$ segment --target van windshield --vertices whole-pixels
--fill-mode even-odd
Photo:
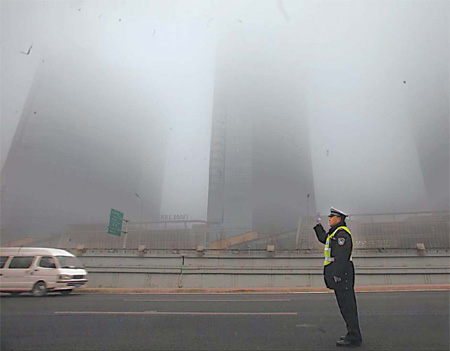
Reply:
[[[76,257],[70,256],[56,256],[61,267],[62,268],[70,268],[74,269],[79,268],[84,268],[84,266]]]

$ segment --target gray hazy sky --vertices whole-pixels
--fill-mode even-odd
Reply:
[[[236,37],[246,44],[249,61],[265,54],[264,47],[277,48],[277,56],[270,49],[265,59],[279,65],[280,77],[285,77],[284,63],[297,66],[295,80],[303,82],[296,95],[304,101],[311,147],[317,209],[325,213],[331,205],[351,213],[419,211],[448,208],[449,176],[449,88],[449,1],[302,1],[298,0],[170,1],[9,1],[1,0],[1,158],[2,168],[38,66],[46,63],[46,69],[53,70],[52,58],[67,58],[67,62],[85,69],[86,73],[115,83],[106,91],[92,91],[93,96],[108,97],[138,96],[149,101],[161,111],[162,124],[168,128],[167,146],[161,149],[166,156],[161,214],[188,214],[190,218],[206,219],[211,118],[217,54],[223,38]],[[131,121],[147,126],[143,112]],[[69,105],[73,95],[58,101],[59,106]],[[99,111],[98,118],[107,126],[108,116]],[[146,111],[150,106],[143,102],[136,110]],[[32,46],[30,55],[22,54]]]

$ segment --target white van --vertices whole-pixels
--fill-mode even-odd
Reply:
[[[35,296],[44,296],[47,292],[54,291],[58,291],[63,294],[68,294],[75,288],[80,287],[87,283],[87,272],[84,268],[83,264],[72,254],[64,250],[51,248],[11,247],[0,247],[0,292],[6,292],[15,295],[25,292],[31,292]]]

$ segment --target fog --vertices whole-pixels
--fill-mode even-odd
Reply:
[[[233,94],[227,94],[226,104],[256,121],[264,119],[267,136],[286,115],[298,115],[299,128],[292,135],[300,137],[310,161],[300,166],[311,169],[313,187],[303,192],[314,196],[315,212],[326,213],[331,205],[353,214],[449,210],[449,1],[243,1],[36,1],[1,1],[1,97],[2,239],[58,233],[65,224],[107,222],[110,208],[121,210],[131,221],[139,221],[142,208],[144,221],[157,219],[161,215],[187,214],[190,219],[206,220],[207,216],[212,119],[218,86],[226,84]],[[305,216],[304,199],[299,199],[298,216]],[[293,163],[306,159],[288,154]],[[272,141],[271,148],[276,150],[278,142]]]

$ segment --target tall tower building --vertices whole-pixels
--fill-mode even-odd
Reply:
[[[2,172],[1,212],[2,242],[29,236],[42,237],[59,234],[67,224],[107,223],[111,207],[124,212],[126,218],[135,222],[140,220],[141,205],[145,220],[159,216],[164,162],[163,156],[165,142],[163,128],[149,116],[157,111],[145,110],[145,103],[135,108],[135,102],[117,98],[116,91],[110,88],[118,77],[106,78],[101,72],[105,64],[89,56],[88,67],[81,62],[71,61],[70,57],[50,57],[38,68]],[[135,192],[144,200],[144,206],[136,196]],[[120,88],[133,90],[130,82],[130,87]]]
[[[211,224],[211,241],[253,230],[261,234],[275,233],[296,228],[299,217],[315,213],[315,201],[306,112],[306,107],[302,99],[302,79],[298,67],[298,57],[289,51],[289,45],[277,44],[268,32],[266,37],[259,32],[257,37],[251,37],[251,33],[239,31],[221,39],[218,47],[212,122],[208,208],[208,220]],[[257,38],[266,42],[251,42]]]

